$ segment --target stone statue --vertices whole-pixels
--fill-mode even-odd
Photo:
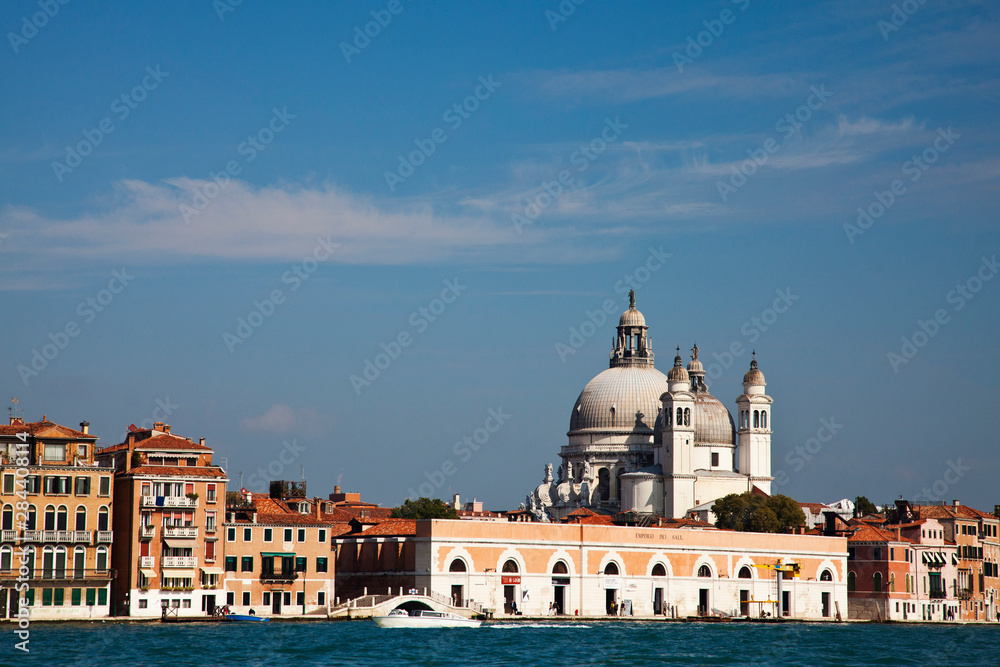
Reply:
[[[696,342],[691,350],[693,354],[692,359],[694,360],[698,360],[698,357],[699,349]]]
[[[551,483],[553,480],[552,471],[553,467],[551,463],[547,463],[545,467],[545,473],[543,479],[543,483]]]
[[[635,296],[634,289],[630,289],[629,294],[629,307],[632,309],[636,308],[635,307]]]

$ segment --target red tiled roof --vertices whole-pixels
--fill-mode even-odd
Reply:
[[[910,540],[904,537],[897,538],[895,533],[870,525],[861,525],[855,532],[848,537],[848,542],[909,542]]]
[[[98,440],[97,436],[89,434],[45,420],[41,422],[29,422],[18,424],[6,424],[0,425],[0,436],[11,436],[26,432],[36,437],[83,439]]]
[[[157,466],[143,465],[131,469],[127,474],[142,475],[168,475],[179,476],[225,478],[226,474],[221,468],[194,466],[180,466],[176,467],[166,466]]]
[[[136,442],[135,449],[140,450],[150,449],[177,450],[194,450],[211,451],[210,448],[186,438],[179,437],[171,434],[162,434]]]
[[[585,507],[580,507],[573,511],[568,514],[567,517],[574,516],[578,516],[582,517],[589,516],[594,516],[597,514],[589,509]]]
[[[400,519],[392,518],[384,520],[358,534],[363,537],[382,536],[416,536],[416,520],[410,519]]]

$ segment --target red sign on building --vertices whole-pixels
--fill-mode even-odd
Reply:
[[[502,585],[518,585],[521,583],[520,576],[514,576],[502,575]]]

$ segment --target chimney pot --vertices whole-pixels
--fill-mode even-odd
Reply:
[[[205,437],[201,437],[200,439],[199,437],[199,444],[203,446],[205,445]]]
[[[960,501],[957,499],[953,499],[953,506],[955,507],[959,507],[960,505]]]
[[[340,494],[341,492],[341,488],[339,485],[335,485],[334,490],[334,494]]]
[[[90,423],[87,421],[84,421],[80,422],[81,431],[85,434],[89,434],[89,429]]]

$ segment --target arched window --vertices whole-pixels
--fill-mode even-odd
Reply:
[[[765,411],[761,411],[761,427],[766,429],[767,427],[767,412]]]
[[[742,566],[738,573],[738,578],[745,579],[752,579],[752,574],[751,569],[747,566]]]
[[[698,570],[698,577],[712,577],[712,571],[708,565],[701,565]]]
[[[449,568],[449,572],[467,572],[467,567],[465,562],[459,558],[455,558],[451,563]]]
[[[12,547],[8,546],[0,547],[0,572],[7,572],[12,570],[13,560],[12,551]]]
[[[652,576],[657,577],[661,577],[666,576],[666,571],[664,565],[660,563],[654,565],[652,572]]]
[[[26,530],[37,530],[37,509],[34,505],[30,505],[28,509],[27,516],[27,521]]]
[[[904,581],[905,579],[906,592],[910,594],[911,590],[910,575],[906,573]]]
[[[561,561],[557,561],[553,567],[552,572],[554,574],[568,574],[568,568],[565,562]]]
[[[67,554],[66,547],[60,546],[55,549],[55,577],[58,579],[62,579],[66,577]]]
[[[12,505],[4,505],[2,509],[2,520],[0,520],[0,527],[4,530],[13,530],[13,525],[14,509]]]
[[[54,506],[50,505],[45,507],[44,524],[44,530],[56,530],[56,511]]]
[[[604,574],[612,576],[619,574],[619,568],[615,562],[608,562],[604,569]]]
[[[57,530],[68,530],[68,508],[64,505],[60,505],[57,511]]]
[[[98,524],[97,531],[109,531],[109,513],[107,507],[100,507],[98,514]]]
[[[889,576],[889,591],[891,592],[895,592],[895,578],[894,573],[890,573]]]
[[[847,585],[848,591],[856,591],[856,577],[855,572],[852,571],[848,573],[848,580]]]
[[[606,468],[601,468],[598,472],[598,496],[600,500],[605,501],[609,500],[610,496],[610,471]]]
[[[74,571],[74,579],[79,580],[85,578],[85,557],[86,555],[85,548],[77,546],[74,551],[74,557],[73,561]]]
[[[43,570],[42,575],[43,579],[53,579],[54,557],[54,548],[50,546],[43,547]]]
[[[676,425],[680,426],[681,424],[682,426],[683,418],[683,412],[682,410],[679,406],[676,411]]]
[[[86,507],[82,505],[79,505],[76,511],[75,530],[80,531],[86,530],[86,516],[87,514]]]
[[[832,581],[832,573],[827,569],[821,573],[820,577],[820,581]]]
[[[875,572],[873,579],[873,592],[882,592],[882,576],[880,572]]]
[[[759,411],[755,410],[753,412],[753,427],[758,429],[759,425]]]
[[[102,546],[97,549],[96,567],[95,569],[103,571],[108,569],[108,554],[107,547]]]
[[[690,423],[690,409],[685,407],[684,412],[684,425],[689,427]]]
[[[502,572],[507,573],[518,573],[519,569],[518,565],[516,561],[512,559],[508,559],[504,564],[502,568]]]

